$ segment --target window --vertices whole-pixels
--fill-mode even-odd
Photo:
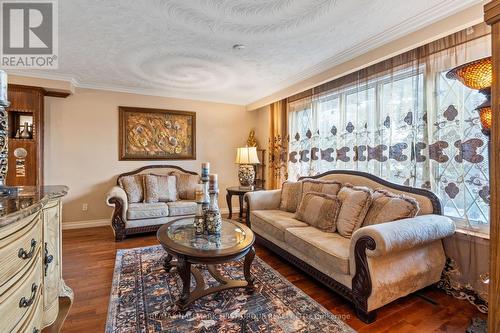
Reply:
[[[288,172],[290,180],[302,176],[313,175],[334,169],[350,169],[368,172],[392,182],[431,190],[440,197],[446,215],[475,224],[487,224],[489,219],[489,190],[487,150],[487,139],[481,132],[478,114],[474,109],[484,98],[481,94],[445,77],[447,70],[433,71],[437,66],[417,64],[389,73],[380,74],[361,84],[355,83],[304,99],[289,103],[289,153]]]

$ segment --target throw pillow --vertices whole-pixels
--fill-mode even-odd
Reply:
[[[178,200],[177,183],[177,177],[173,175],[154,175],[157,177],[159,197],[158,200],[161,202],[172,202]],[[198,178],[196,178],[196,179],[198,183]]]
[[[343,185],[339,182],[331,180],[303,179],[303,196],[308,192],[312,192],[323,193],[331,195],[337,195]]]
[[[157,203],[159,200],[159,196],[158,177],[154,175],[148,175],[150,174],[143,176],[144,182],[144,201],[147,203]]]
[[[200,182],[200,177],[197,175],[193,175],[184,173],[174,172],[173,174],[176,178],[176,186],[177,190],[178,198],[182,200],[194,200],[195,198],[196,185]]]
[[[295,216],[295,218],[319,229],[326,232],[335,232],[337,219],[342,203],[338,197],[334,195],[330,195],[322,193],[310,192],[304,194]]]
[[[287,182],[289,181],[283,183],[281,191],[280,210],[291,212],[296,212],[298,206],[300,202],[302,195],[302,182]]]
[[[340,235],[349,238],[351,237],[353,232],[361,227],[372,201],[372,190],[366,187],[355,186],[346,183],[339,192],[338,196],[342,203],[337,222],[337,229]]]
[[[124,176],[119,179],[119,184],[124,190],[126,192],[129,203],[136,203],[143,202],[144,198],[143,187],[143,178],[142,180],[143,175],[133,175],[129,176]]]
[[[420,208],[418,202],[413,198],[403,195],[398,195],[382,189],[378,189],[373,194],[372,198],[373,200],[371,206],[368,211],[363,223],[363,226],[373,225],[388,222],[394,221],[406,218],[411,218],[416,216]]]

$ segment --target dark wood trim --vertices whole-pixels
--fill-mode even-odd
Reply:
[[[147,165],[126,173],[119,174],[117,178],[116,184],[119,185],[119,180],[121,177],[133,175],[138,174],[143,171],[145,170],[152,169],[164,169],[162,168],[169,169],[174,169],[182,172],[185,173],[193,175],[198,175],[198,173],[191,171],[186,170],[178,166],[174,165]]]
[[[46,90],[45,96],[48,97],[61,98],[65,98],[69,97],[72,93],[68,91],[60,91],[50,90]]]
[[[494,0],[484,5],[484,19],[491,28],[492,62],[493,80],[491,89],[492,95],[491,108],[492,106],[492,120],[491,133],[489,145],[490,181],[490,208],[489,273],[490,277],[488,297],[488,332],[500,332],[500,191],[500,126],[500,84],[499,80],[500,76],[500,0]]]
[[[70,91],[58,90],[52,90],[41,87],[15,84],[9,84],[8,87],[18,91],[27,90],[38,90],[40,94],[47,97],[66,98],[72,94]]]
[[[375,321],[376,317],[375,311],[368,311],[368,306],[367,302],[372,290],[372,285],[366,253],[366,250],[373,250],[377,247],[374,239],[368,236],[363,236],[357,240],[354,251],[356,272],[352,280],[352,289],[353,303],[355,304],[357,316],[364,322],[369,323]]]
[[[118,106],[119,114],[119,161],[130,160],[196,160],[196,112],[175,110],[136,107]],[[166,114],[164,113],[172,114],[183,115],[192,117],[192,146],[193,150],[191,155],[187,156],[177,156],[167,157],[149,156],[127,157],[125,151],[125,135],[124,131],[125,127],[125,119],[124,112],[145,113],[159,113]]]
[[[432,192],[424,189],[411,187],[392,183],[376,176],[365,172],[350,170],[332,170],[324,173],[313,176],[304,177],[300,177],[299,180],[308,179],[316,179],[321,178],[328,175],[339,174],[344,174],[364,177],[371,180],[376,182],[384,186],[400,191],[402,191],[427,197],[430,200],[433,207],[433,214],[442,215],[442,208],[441,203],[438,197]]]
[[[122,200],[115,197],[109,199],[109,203],[114,204],[115,207],[113,212],[112,221],[111,225],[114,230],[115,234],[115,239],[117,242],[121,241],[125,238],[126,234],[126,230],[125,223],[123,220],[122,216],[123,212],[123,205]]]

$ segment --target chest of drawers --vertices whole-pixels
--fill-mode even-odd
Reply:
[[[24,332],[28,333],[47,332],[55,332],[59,331],[72,303],[73,294],[70,288],[66,286],[62,278],[61,255],[61,196],[54,196],[49,198],[44,197],[38,202],[34,202],[12,221],[0,226],[0,332]]]

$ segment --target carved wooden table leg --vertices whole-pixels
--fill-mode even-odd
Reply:
[[[183,282],[182,293],[178,301],[177,300],[177,304],[181,310],[185,310],[189,304],[191,279],[191,264],[184,257],[180,256],[177,259],[177,266],[178,272]]]
[[[241,194],[237,197],[239,197],[239,219],[241,222],[243,215],[243,194]]]
[[[166,272],[169,272],[173,266],[171,263],[172,259],[173,258],[171,254],[167,254],[167,256],[165,258],[164,263],[163,265]]]
[[[254,288],[254,278],[251,274],[251,265],[254,259],[255,255],[255,250],[253,246],[252,246],[248,253],[246,254],[244,262],[244,277],[248,284],[245,289],[250,292],[253,292]]]
[[[232,217],[232,203],[231,199],[232,195],[228,192],[226,195],[226,200],[229,211],[228,219],[231,219]]]

